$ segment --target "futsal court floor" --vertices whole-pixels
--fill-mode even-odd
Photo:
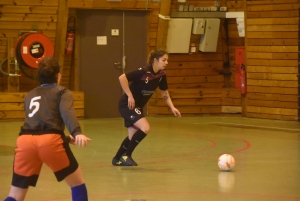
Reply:
[[[71,147],[82,169],[89,195],[89,201],[220,201],[286,201],[300,200],[300,122],[233,117],[209,117],[147,117],[151,127],[148,135],[134,151],[133,158],[138,163],[138,167],[117,167],[111,165],[111,161],[121,143],[127,134],[127,130],[123,126],[122,118],[92,119],[80,120],[83,131],[92,140],[86,148]],[[0,122],[0,200],[4,200],[8,194],[10,188],[15,141],[22,122]],[[63,182],[57,182],[53,174],[48,167],[44,165],[36,188],[30,187],[25,201],[71,201],[71,195],[69,187]],[[235,157],[236,165],[230,172],[222,172],[217,165],[219,156],[226,153]]]

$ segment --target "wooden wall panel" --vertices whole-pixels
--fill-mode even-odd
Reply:
[[[26,95],[26,92],[8,92],[4,93],[2,91],[0,94],[0,121],[15,120],[23,120],[24,118],[24,99]],[[77,117],[80,119],[84,118],[84,94],[83,92],[73,91],[74,102],[74,106],[76,113]]]
[[[57,17],[52,15],[36,14],[2,14],[0,20],[1,21],[27,21],[29,22],[36,21],[37,17],[38,18],[40,22],[57,22]]]
[[[239,36],[235,19],[222,19],[221,21],[218,44],[217,51],[214,53],[205,53],[199,52],[191,54],[171,54],[169,59],[169,67],[175,61],[175,62],[180,61],[183,69],[188,65],[187,63],[192,61],[195,63],[199,63],[213,60],[217,62],[217,66],[213,66],[215,71],[211,71],[211,74],[207,74],[208,79],[213,80],[215,82],[205,83],[201,82],[187,85],[183,83],[182,84],[174,85],[172,84],[171,86],[182,88],[188,87],[189,88],[215,88],[226,87],[235,88],[235,83],[234,76],[235,68],[234,59],[235,47],[241,46],[245,46],[244,38]],[[224,6],[228,7],[228,11],[244,11],[244,5],[243,0],[227,1],[229,0],[220,0],[220,6]],[[214,1],[208,0],[200,1],[194,0],[190,0],[184,5],[192,5],[195,7],[207,7],[214,6]],[[191,34],[191,39],[190,43],[195,45],[198,51],[200,40],[201,35],[197,35]],[[171,1],[171,10],[178,10],[179,3],[175,0]],[[223,76],[222,82],[220,81],[218,76],[216,76],[216,73]],[[207,70],[211,67],[207,66]],[[168,67],[166,71],[168,74]],[[183,77],[185,76],[183,73]]]
[[[0,22],[0,27],[4,29],[15,29],[20,30],[19,26],[24,28],[24,30],[55,30],[56,28],[56,23],[52,23],[38,22],[33,23],[31,22],[20,22],[16,23],[6,22]]]
[[[14,53],[14,48],[16,41],[20,34],[20,31],[24,32],[29,31],[37,31],[41,32],[47,36],[51,41],[54,46],[56,35],[56,30],[58,6],[58,0],[46,0],[42,1],[36,0],[17,0],[13,1],[9,0],[4,0],[0,2],[0,61],[2,61],[7,57],[10,50],[13,49],[13,55]],[[25,76],[20,76],[22,77],[17,78],[20,84],[19,89],[20,92],[25,92],[37,86],[37,82]],[[0,76],[0,92],[8,91],[12,88],[11,85],[10,79],[1,73]],[[23,66],[24,71],[30,76],[35,75],[36,73],[36,69],[30,68]],[[7,62],[2,65],[4,71],[8,73]],[[8,40],[14,41],[13,44],[9,44]],[[10,65],[10,68],[14,69],[15,65]],[[16,71],[10,71],[10,73],[14,73]],[[8,61],[11,62],[11,59]]]
[[[191,54],[170,54],[169,59],[169,63],[165,71],[168,73],[169,92],[173,102],[177,109],[179,109],[184,116],[190,116],[212,114],[218,115],[227,114],[236,114],[240,115],[241,111],[241,96],[240,91],[231,87],[229,88],[224,88],[225,82],[225,77],[221,74],[224,70],[224,53],[229,55],[229,47],[239,46],[244,45],[244,38],[239,38],[235,21],[229,20],[220,26],[225,26],[226,32],[224,35],[221,31],[222,27],[220,29],[217,51],[212,53],[207,53],[199,52]],[[148,111],[149,115],[172,115],[172,113],[160,96],[160,92],[157,92],[150,101]],[[197,7],[213,6],[215,1],[201,1],[191,0],[188,3]],[[200,42],[200,35],[195,35],[191,34],[191,39],[190,43],[194,43],[198,51],[198,47]],[[171,9],[175,10],[178,9],[178,4],[176,1],[172,1]],[[223,47],[223,40],[228,45],[228,49]],[[226,6],[225,2],[221,2],[221,6]]]
[[[68,7],[71,8],[93,8],[93,4],[94,0],[70,0],[66,3],[68,3]]]
[[[32,6],[26,5],[28,6],[23,6],[15,5],[11,3],[7,5],[3,5],[1,2],[1,5],[0,10],[2,14],[8,13],[9,14],[25,14],[23,15],[30,14],[51,14],[56,15],[57,13],[58,8],[57,5],[52,7],[46,6]]]
[[[280,119],[285,120],[297,120],[298,112],[298,76],[298,30],[299,16],[298,12],[299,4],[298,0],[278,0],[274,1],[247,1],[247,77],[248,89],[247,100],[247,117]]]
[[[227,0],[226,2],[226,6],[227,6],[229,10],[233,12],[234,11],[244,11],[244,1],[242,0]]]
[[[214,88],[208,89],[194,88],[192,89],[169,89],[169,93],[173,103],[180,111],[183,116],[192,116],[212,114],[218,115],[231,114],[241,114],[241,95],[239,90],[235,89]],[[173,115],[170,109],[162,99],[159,90],[157,90],[149,102],[148,107],[148,115],[156,116],[163,115]]]
[[[10,0],[1,0],[1,5],[18,5],[16,6],[24,5],[37,6],[41,5],[42,6],[57,6],[59,0],[46,0],[40,1],[42,0],[12,0],[14,1]]]
[[[160,8],[160,2],[156,2],[141,0],[123,0],[119,2],[118,3],[105,0],[94,0],[93,7],[93,8],[97,8],[116,9],[147,9]]]

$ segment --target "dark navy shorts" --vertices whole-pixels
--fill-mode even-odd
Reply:
[[[119,107],[119,111],[121,115],[124,119],[124,125],[127,129],[128,128],[134,125],[134,123],[138,121],[140,119],[146,117],[143,114],[143,110],[141,108],[137,107],[130,111],[128,107]]]

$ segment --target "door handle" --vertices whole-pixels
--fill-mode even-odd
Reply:
[[[123,68],[122,67],[122,66],[121,62],[118,62],[114,63],[114,66],[119,69]]]

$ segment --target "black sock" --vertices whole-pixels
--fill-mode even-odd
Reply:
[[[142,130],[138,130],[133,136],[130,142],[126,151],[126,155],[130,157],[131,157],[132,153],[136,147],[146,136],[146,135]]]
[[[126,151],[130,142],[129,138],[127,136],[123,141],[118,151],[115,156],[116,159],[120,159],[121,157]]]

